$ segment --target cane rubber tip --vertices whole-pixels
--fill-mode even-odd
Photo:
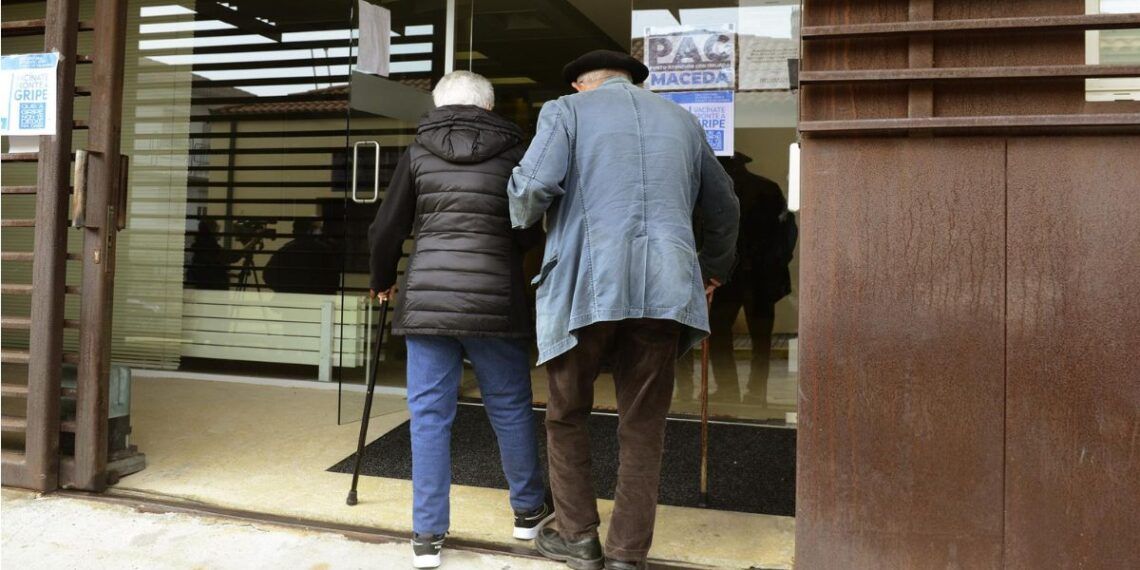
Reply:
[[[357,496],[357,492],[354,490],[350,491],[347,497],[346,502],[347,505],[352,506],[356,505],[358,503]]]

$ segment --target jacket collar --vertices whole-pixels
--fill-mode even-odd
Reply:
[[[628,79],[622,76],[615,76],[609,78],[605,81],[597,88],[602,88],[611,87],[615,86],[619,84],[627,84],[632,85],[632,82]]]

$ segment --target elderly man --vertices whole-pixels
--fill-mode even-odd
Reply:
[[[537,326],[540,364],[547,363],[550,393],[547,418],[550,475],[559,529],[544,528],[536,545],[544,555],[579,569],[606,569],[631,569],[643,564],[652,542],[666,415],[672,395],[675,359],[709,333],[706,296],[725,279],[733,266],[739,207],[729,176],[717,161],[696,118],[680,107],[635,85],[648,77],[647,67],[626,54],[602,50],[586,54],[565,67],[562,75],[579,92],[548,103],[542,109],[536,136],[509,182],[511,219],[516,228],[531,227],[546,217],[548,234],[543,265],[537,280]],[[593,386],[602,361],[612,357],[619,418],[620,461],[614,507],[604,558],[597,534],[599,519],[591,478],[589,438],[586,423],[593,404]],[[695,210],[703,216],[702,251],[696,251],[692,220]]]

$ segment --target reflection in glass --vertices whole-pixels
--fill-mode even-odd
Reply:
[[[1086,32],[1086,60],[1088,64],[1115,65],[1132,65],[1140,63],[1140,29],[1120,29],[1118,30],[1091,30]],[[1091,101],[1109,102],[1114,101],[1140,101],[1140,78],[1099,78],[1086,80],[1086,100]],[[1086,0],[1087,13],[1123,14],[1140,12],[1140,0]]]
[[[733,29],[735,33],[734,152],[722,158],[722,163],[733,178],[741,205],[741,230],[738,240],[738,265],[729,282],[715,293],[710,312],[710,409],[713,416],[782,422],[795,410],[797,374],[795,357],[797,331],[796,288],[798,269],[796,254],[798,231],[794,214],[787,211],[788,146],[796,140],[797,107],[788,71],[797,65],[800,21],[799,1],[740,1],[711,6],[693,3],[689,6],[646,0],[634,1],[631,25],[632,54],[644,58],[648,34],[655,35],[671,29]],[[679,361],[673,413],[684,414],[698,413],[700,349]]]

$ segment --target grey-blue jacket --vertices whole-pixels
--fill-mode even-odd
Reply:
[[[515,228],[528,228],[545,218],[548,232],[542,269],[534,281],[538,286],[536,306],[539,365],[576,346],[575,331],[592,323],[637,318],[672,319],[686,326],[679,349],[682,354],[707,335],[709,328],[703,281],[711,277],[723,282],[734,265],[739,206],[730,178],[717,161],[696,118],[681,107],[622,78],[612,78],[595,90],[566,96],[543,105],[535,138],[509,181],[510,214]],[[702,216],[702,250],[697,252],[692,221],[695,210]]]

